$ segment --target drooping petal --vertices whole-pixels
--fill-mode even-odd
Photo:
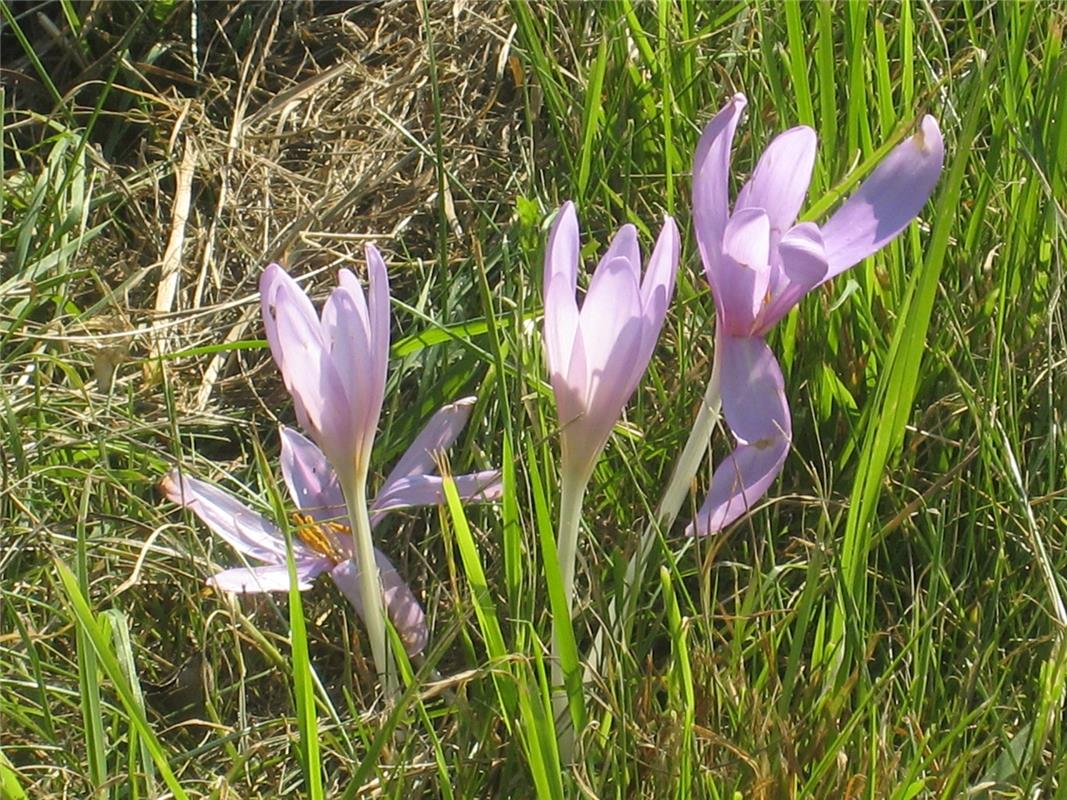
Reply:
[[[729,172],[732,141],[738,121],[747,103],[743,94],[736,94],[706,127],[700,139],[695,153],[692,183],[694,227],[699,248],[712,290],[717,290],[719,281],[718,265],[721,255],[722,240],[729,214]]]
[[[190,510],[211,530],[238,551],[251,558],[270,564],[285,563],[285,544],[277,527],[263,516],[253,511],[227,492],[201,480],[185,475],[174,469],[161,480],[160,488],[169,500]],[[294,552],[302,558],[313,555],[302,544],[294,543]]]
[[[942,138],[936,119],[927,115],[921,123],[920,130],[893,149],[856,191],[821,228],[829,268],[825,280],[830,279],[883,247],[893,239],[917,216],[931,194],[942,170],[944,151]]]
[[[331,521],[338,520],[346,515],[343,494],[336,475],[322,451],[311,441],[292,428],[282,426],[281,431],[281,454],[280,458],[282,474],[291,496],[299,509],[319,521]]]
[[[465,427],[477,399],[476,397],[466,397],[438,409],[415,438],[393,468],[383,483],[381,492],[385,493],[392,482],[408,476],[433,472],[435,468],[434,454],[448,449]]]
[[[389,279],[385,262],[376,247],[367,243],[365,250],[369,281],[369,309],[371,328],[370,390],[367,395],[368,401],[364,446],[369,454],[378,425],[383,403],[389,361],[391,319]]]
[[[730,335],[741,336],[750,333],[756,317],[763,305],[770,279],[770,253],[769,220],[767,214],[760,208],[746,208],[731,216],[724,232],[721,270],[719,283],[713,287],[720,315],[719,323]]]
[[[762,446],[740,445],[715,470],[708,496],[695,518],[686,529],[686,535],[707,535],[721,530],[748,512],[763,495],[780,473],[789,449],[789,442],[783,438],[777,438]]]
[[[208,583],[224,591],[237,593],[280,592],[289,591],[290,583],[287,564],[278,564],[251,568],[234,568],[222,571],[208,579]],[[305,591],[312,588],[314,578],[332,568],[333,564],[329,559],[322,557],[313,559],[295,561],[299,591]]]
[[[413,656],[422,652],[428,641],[428,631],[423,610],[409,587],[386,556],[375,548],[375,558],[383,590],[385,606],[389,617],[404,644],[409,655]],[[354,560],[346,560],[334,568],[330,574],[340,590],[348,597],[358,615],[362,618],[363,610],[360,588],[359,568]]]
[[[715,358],[720,360],[723,408],[727,423],[739,443],[737,449],[715,470],[708,496],[696,518],[687,529],[687,534],[703,535],[719,530],[746,513],[767,490],[781,470],[789,450],[791,439],[791,421],[780,368],[772,352],[761,337],[735,337],[720,333],[716,338]]]
[[[771,141],[761,157],[752,175],[739,194],[734,209],[735,215],[741,208],[756,207],[764,209],[769,217],[771,232],[781,235],[792,226],[803,204],[809,185],[816,154],[817,136],[811,128],[800,126],[784,132]]]
[[[789,312],[808,292],[821,283],[827,272],[828,267],[820,231],[814,223],[803,223],[794,227],[783,236],[779,244],[780,271],[777,284],[773,286],[771,301],[760,315],[755,333],[763,335]]]

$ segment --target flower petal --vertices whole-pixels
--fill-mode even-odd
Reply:
[[[557,279],[569,288],[569,295],[573,300],[577,287],[577,273],[580,261],[580,233],[575,207],[573,201],[568,201],[559,209],[551,229],[545,253],[543,289],[546,299],[546,318],[550,312],[547,303],[549,288]]]
[[[224,591],[238,593],[273,592],[289,591],[290,583],[287,564],[278,564],[252,568],[235,568],[222,571],[208,579],[208,583]],[[296,562],[298,589],[304,592],[312,587],[314,578],[334,567],[328,558],[314,558],[310,560]]]
[[[281,431],[281,453],[280,460],[283,477],[291,495],[298,508],[319,521],[338,521],[346,514],[343,494],[335,472],[323,453],[313,442],[292,428],[282,426]]]
[[[743,94],[736,94],[706,127],[699,141],[695,154],[692,182],[693,216],[696,237],[709,282],[716,291],[720,280],[718,269],[723,237],[729,214],[729,172],[732,141],[738,121],[747,103]]]
[[[828,270],[821,234],[817,226],[812,223],[803,223],[794,227],[782,237],[778,247],[778,256],[780,260],[780,269],[777,282],[771,289],[771,302],[760,315],[755,333],[763,335],[784,316],[810,291],[822,282]]]
[[[371,507],[373,511],[379,513],[402,508],[444,504],[443,480],[440,476],[421,474],[398,479],[376,497]],[[472,502],[489,502],[500,498],[502,488],[499,471],[491,470],[475,473],[453,476],[460,499]]]
[[[413,475],[435,472],[434,454],[448,449],[465,427],[477,399],[476,397],[466,397],[438,409],[415,438],[395,465],[382,485],[381,493],[385,493],[392,482]]]
[[[635,357],[629,381],[629,394],[634,391],[646,371],[663,326],[667,308],[673,296],[680,250],[679,234],[674,220],[667,216],[649,261],[640,290],[643,317],[639,350]]]
[[[270,564],[284,563],[286,557],[284,541],[278,528],[264,517],[249,508],[232,495],[210,484],[183,474],[174,468],[160,481],[160,488],[169,500],[190,510],[212,531],[239,552],[251,558]],[[302,559],[313,555],[302,544],[294,543],[294,552]]]
[[[619,347],[618,339],[627,326],[640,319],[642,310],[638,280],[631,263],[621,257],[601,264],[594,275],[581,309],[580,320],[588,374],[592,377],[608,371],[615,373],[625,369],[628,377],[632,360],[620,364],[618,359],[621,355],[631,359],[633,354],[628,350]]]
[[[556,280],[549,285],[545,297],[544,337],[547,363],[550,373],[560,373],[566,370],[570,362],[579,320],[579,313],[575,297],[575,289],[567,284],[566,280]]]
[[[409,587],[386,556],[375,548],[375,559],[383,589],[385,606],[389,617],[404,644],[409,655],[413,656],[422,652],[428,641],[428,631],[423,610]],[[364,616],[360,588],[359,568],[354,560],[347,560],[335,567],[330,574],[340,590],[347,596],[359,616]]]
[[[761,208],[746,208],[732,215],[725,228],[721,261],[721,280],[712,288],[716,296],[720,323],[730,335],[742,336],[750,333],[757,315],[763,306],[770,280],[770,225],[768,215]]]
[[[739,194],[734,209],[734,213],[744,208],[757,207],[765,210],[769,218],[772,234],[781,235],[792,226],[803,204],[809,186],[817,148],[817,136],[811,128],[801,126],[789,130],[776,137],[766,148],[750,178]]]
[[[919,131],[892,150],[860,187],[821,228],[829,268],[825,280],[830,279],[883,247],[893,239],[917,216],[930,196],[942,170],[944,154],[943,142],[936,119],[927,115],[923,120]]]
[[[388,272],[384,261],[376,247],[368,243],[365,248],[369,282],[369,309],[371,330],[370,375],[366,377],[372,384],[367,394],[368,400],[364,446],[369,456],[379,421],[383,402],[388,369],[391,316]]]
[[[740,446],[714,471],[709,493],[696,518],[687,529],[687,535],[704,535],[721,529],[747,512],[766,491],[780,472],[789,450],[791,439],[791,424],[781,371],[773,354],[761,337],[739,338],[719,334],[714,357],[721,359],[723,408],[726,419]]]
[[[607,250],[602,257],[594,274],[599,271],[602,266],[616,259],[623,259],[629,264],[635,276],[635,281],[640,282],[641,260],[636,227],[629,223],[621,226],[615,234]]]

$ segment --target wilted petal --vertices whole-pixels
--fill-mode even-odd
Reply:
[[[814,223],[803,223],[794,227],[782,237],[778,249],[780,264],[779,280],[773,289],[771,303],[760,316],[756,333],[762,335],[783,317],[810,291],[824,280],[828,268],[820,232]]]
[[[322,451],[311,441],[293,429],[283,426],[281,430],[281,470],[290,494],[299,509],[319,521],[337,520],[346,514],[343,495],[336,475]]]
[[[745,208],[756,207],[764,209],[768,216],[772,233],[782,234],[792,226],[803,204],[809,185],[816,154],[817,136],[811,128],[800,126],[780,134],[767,146],[752,175],[739,194],[733,213]]]
[[[404,644],[409,655],[413,656],[422,652],[428,642],[428,633],[423,610],[409,587],[386,556],[375,548],[375,559],[384,594],[384,601],[388,615]],[[363,608],[360,590],[359,569],[354,560],[347,560],[335,567],[330,574],[339,588],[349,599],[358,615],[363,616]]]
[[[942,139],[936,119],[927,115],[923,120],[919,131],[892,150],[860,187],[821,228],[829,268],[826,279],[833,277],[884,246],[894,238],[917,216],[932,192],[941,172],[944,154]]]
[[[765,493],[780,471],[788,454],[791,438],[791,424],[781,371],[773,354],[761,337],[740,338],[719,334],[715,354],[720,361],[723,408],[727,423],[740,445],[715,471],[708,497],[687,532],[691,535],[715,532],[744,514]]]
[[[699,249],[713,289],[717,289],[718,277],[716,272],[721,253],[722,241],[729,213],[729,172],[732,141],[738,121],[747,102],[743,94],[736,94],[706,127],[700,139],[695,153],[692,183],[694,225]]]
[[[210,484],[183,474],[175,469],[168,473],[160,482],[160,488],[169,500],[190,510],[211,530],[238,551],[251,558],[270,564],[285,563],[285,544],[277,527],[261,515],[250,509],[230,494]],[[313,555],[302,544],[294,543],[294,552],[302,558]]]
[[[290,582],[287,564],[278,564],[252,568],[235,568],[222,571],[208,579],[208,583],[224,591],[239,593],[272,592],[289,591]],[[324,557],[295,561],[299,591],[306,591],[312,587],[314,578],[333,567],[332,562]]]

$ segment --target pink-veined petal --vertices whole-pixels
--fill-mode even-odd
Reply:
[[[343,494],[335,472],[323,453],[313,442],[293,429],[283,426],[281,430],[281,453],[280,460],[282,473],[291,496],[299,509],[320,521],[338,521],[346,515]]]
[[[790,311],[808,292],[821,283],[827,272],[828,266],[819,229],[814,223],[803,223],[794,227],[782,237],[778,247],[780,266],[779,280],[773,289],[771,301],[759,317],[756,334],[763,335]]]
[[[751,331],[756,316],[761,309],[766,296],[770,278],[770,229],[767,214],[760,208],[746,208],[732,215],[724,231],[722,262],[719,283],[712,287],[717,296],[721,324],[727,332],[735,336],[746,335]]]
[[[283,564],[249,568],[240,567],[224,570],[208,579],[208,583],[224,591],[238,593],[277,592],[286,592],[291,588],[287,565]],[[307,560],[302,560],[295,563],[299,591],[305,591],[311,588],[315,577],[330,570],[334,565],[328,558],[312,558]]]
[[[160,487],[167,499],[190,510],[214,533],[231,545],[234,549],[251,558],[270,564],[282,563],[285,559],[285,544],[277,527],[263,516],[250,509],[231,494],[213,485],[181,473],[174,468],[161,480]],[[311,554],[306,549],[300,551],[301,557]]]
[[[943,167],[944,147],[937,121],[932,116],[925,116],[919,131],[894,148],[856,191],[821,228],[829,268],[825,280],[830,279],[883,247],[898,235],[919,213],[931,194]]]
[[[694,227],[699,248],[708,278],[717,297],[722,241],[729,214],[729,171],[732,142],[738,121],[747,103],[743,94],[736,94],[705,128],[695,152],[692,185]]]
[[[771,141],[761,157],[751,177],[739,194],[734,209],[734,213],[744,208],[757,207],[765,210],[769,218],[772,234],[781,235],[792,226],[803,204],[809,185],[816,154],[817,136],[811,128],[800,126],[784,132]]]
[[[441,407],[436,411],[397,462],[383,483],[381,492],[385,493],[394,481],[413,475],[435,472],[434,454],[448,449],[460,434],[466,425],[477,398],[467,397]]]
[[[396,629],[409,655],[417,655],[424,649],[428,641],[428,633],[423,610],[409,587],[386,556],[375,548],[375,559],[383,590],[384,602],[389,618]],[[336,566],[330,573],[338,587],[350,601],[358,615],[362,618],[363,610],[360,588],[360,576],[359,569],[354,560],[347,560]]]

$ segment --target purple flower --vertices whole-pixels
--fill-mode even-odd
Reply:
[[[347,269],[339,270],[339,283],[326,302],[320,318],[308,297],[279,264],[269,264],[260,281],[262,311],[269,346],[293,400],[298,421],[326,455],[343,480],[367,468],[383,401],[389,352],[390,322],[388,275],[382,257],[372,244],[365,247],[369,276],[369,300],[355,275]]]
[[[620,228],[597,267],[580,309],[576,300],[577,276],[580,259],[579,227],[573,203],[567,202],[560,210],[551,232],[545,256],[544,279],[544,335],[548,365],[562,431],[563,472],[591,470],[613,427],[647,367],[664,320],[666,310],[673,293],[679,250],[679,236],[673,219],[667,217],[642,281],[640,255],[635,226],[627,224]]]
[[[363,617],[359,577],[350,525],[337,476],[319,447],[294,430],[283,426],[281,460],[282,476],[299,511],[294,516],[293,553],[300,590],[307,590],[317,576],[327,572]],[[265,566],[230,568],[213,576],[209,582],[223,590],[235,592],[289,591],[285,538],[277,526],[220,488],[173,470],[162,479],[161,487],[168,499],[193,511],[209,528],[246,557],[262,562]],[[465,425],[475,398],[467,398],[442,408],[433,416],[390,473],[371,508],[371,525],[376,525],[390,509],[444,503],[441,477],[433,474],[433,454],[450,446]],[[375,547],[374,555],[384,594],[385,607],[409,654],[416,655],[424,649],[428,636],[422,607],[388,558]],[[460,496],[470,501],[496,500],[502,491],[498,473],[490,471],[454,477]]]
[[[720,371],[723,410],[739,447],[715,470],[709,494],[687,534],[716,532],[743,514],[765,493],[783,466],[791,441],[790,415],[779,364],[763,339],[767,332],[811,290],[867,257],[894,239],[923,208],[941,173],[944,147],[936,119],[924,116],[918,132],[893,149],[852,196],[821,226],[810,222],[794,224],[806,194],[815,157],[816,133],[803,125],[782,133],[770,143],[730,211],[728,192],[731,142],[747,99],[738,93],[705,129],[696,150],[693,177],[693,214],[698,244],[717,307],[715,366]]]

